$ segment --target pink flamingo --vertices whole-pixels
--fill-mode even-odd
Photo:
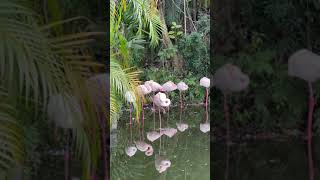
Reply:
[[[70,147],[70,136],[71,130],[75,128],[82,123],[83,119],[83,115],[81,109],[81,107],[76,97],[64,94],[58,94],[50,97],[48,103],[47,109],[48,113],[48,118],[55,123],[57,127],[64,129],[64,134],[66,141],[66,143],[64,155],[64,163],[65,179],[69,179],[70,173],[70,161],[71,156]]]
[[[250,81],[249,77],[240,70],[241,69],[236,66],[231,64],[225,64],[216,71],[213,78],[213,85],[223,92],[224,96],[224,106],[225,116],[227,123],[227,144],[229,145],[231,144],[230,137],[230,129],[229,110],[227,102],[227,97],[229,93],[233,92],[237,92],[243,90],[249,85],[249,81]]]
[[[105,108],[107,104],[108,107],[108,98],[109,94],[107,93],[109,88],[109,74],[105,73],[101,73],[91,77],[86,81],[86,85],[88,88],[90,97],[92,98],[92,101],[97,108],[97,109],[99,113],[99,117],[98,119],[100,127],[101,133],[101,151],[104,176],[104,180],[108,179],[108,151],[106,125],[108,123],[106,120],[106,112]],[[95,169],[92,169],[92,174],[94,180],[96,176],[95,173]]]
[[[152,90],[152,88],[150,86],[146,85],[139,85],[137,88],[138,91],[141,97],[142,109],[142,127],[144,130],[144,103],[143,96],[149,94]]]
[[[158,83],[152,80],[148,80],[150,81],[147,81],[143,84],[147,87],[150,87],[152,92],[156,93],[158,92],[162,92],[163,90],[162,86]],[[155,117],[155,105],[153,100],[153,106],[152,111],[153,109],[153,114]],[[155,125],[155,120],[154,123]]]
[[[187,90],[188,89],[188,85],[187,84],[183,82],[179,82],[177,85],[177,89],[179,90],[180,100],[180,107],[182,110],[183,106],[183,99],[182,92]]]
[[[169,81],[167,82],[162,85],[162,89],[167,93],[168,93],[168,98],[171,98],[169,96],[169,92],[171,92],[177,89],[177,85],[172,82],[173,81]]]
[[[161,124],[161,118],[160,107],[168,107],[171,103],[170,99],[168,99],[164,93],[158,92],[160,93],[158,93],[154,96],[153,100],[155,104],[156,105],[157,105],[159,109],[159,114],[160,122]],[[162,135],[164,134],[169,137],[173,137],[177,132],[177,129],[173,128],[171,128],[167,127],[169,128],[165,128],[161,129],[160,127],[160,134]]]
[[[311,151],[312,145],[312,120],[314,108],[315,104],[316,104],[314,96],[312,84],[320,78],[320,56],[310,51],[305,49],[301,49],[290,56],[288,62],[288,72],[289,76],[292,76],[300,78],[308,82],[309,94],[308,116],[307,127],[308,150],[309,160],[309,171],[310,179],[313,180],[314,178],[314,167],[312,159],[312,155]]]
[[[181,132],[183,132],[189,128],[187,127],[189,127],[187,123],[183,123],[182,120],[182,113],[183,109],[181,107],[180,109],[180,115],[179,113],[180,122],[178,123],[176,123],[177,129]]]
[[[158,156],[157,158],[156,156],[155,164],[156,170],[160,173],[162,173],[166,171],[171,165],[171,161],[160,156]]]
[[[135,142],[137,149],[141,151],[141,152],[145,152],[146,157],[147,156],[151,156],[152,155],[154,151],[152,146],[151,145],[146,143],[143,141],[138,141],[136,142]]]
[[[206,99],[205,104],[206,109],[207,109],[208,103],[208,92],[210,85],[210,79],[206,77],[204,77],[200,79],[200,86],[202,86],[206,88],[205,99]]]
[[[173,81],[169,81],[167,82],[162,85],[162,89],[167,93],[168,93],[168,98],[170,98],[170,94],[169,93],[176,90],[177,89],[177,85],[172,82]],[[169,109],[169,106],[168,107]]]
[[[137,151],[137,148],[134,146],[130,146],[125,149],[126,154],[130,157],[134,156]]]
[[[177,85],[172,82],[173,81],[169,81],[165,83],[162,85],[162,87],[165,92],[166,93],[168,94],[168,98],[170,99],[170,95],[169,93],[177,89]],[[166,107],[168,108],[168,114],[167,125],[168,127],[168,122],[170,115],[170,106]]]
[[[169,81],[165,83],[162,85],[162,87],[165,92],[169,92],[173,91],[177,89],[177,85],[172,82],[173,81]]]
[[[208,111],[206,108],[206,119],[205,123],[201,123],[200,126],[200,130],[204,133],[206,133],[210,131],[210,124],[208,118]]]
[[[148,81],[147,82],[146,80],[145,85],[149,85],[154,93],[155,92],[163,91],[163,87],[158,83],[152,80]]]
[[[133,111],[132,103],[134,103],[136,101],[134,93],[132,91],[128,91],[125,93],[125,97],[126,101],[130,103],[130,126],[132,123],[132,109]]]

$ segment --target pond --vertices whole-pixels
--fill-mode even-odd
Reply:
[[[293,139],[278,140],[248,141],[234,144],[228,147],[226,146],[224,142],[214,142],[212,146],[213,150],[211,155],[213,160],[211,165],[213,166],[212,179],[219,180],[288,180],[309,180],[309,165],[308,163],[313,161],[314,167],[314,179],[320,179],[320,165],[319,167],[320,159],[320,148],[319,143],[315,143],[312,149],[312,161],[309,161],[308,156],[308,148],[307,143],[300,139],[291,138]],[[314,142],[320,141],[315,139]]]
[[[188,124],[189,128],[182,132],[178,131],[173,137],[170,137],[163,135],[158,139],[153,142],[148,141],[146,133],[154,130],[159,131],[160,123],[158,113],[153,114],[152,110],[146,110],[145,113],[144,130],[139,131],[138,125],[134,124],[132,127],[132,137],[130,132],[129,117],[128,113],[123,114],[117,126],[117,130],[111,134],[111,180],[124,180],[128,179],[133,180],[166,180],[210,180],[210,132],[204,133],[200,130],[200,123],[204,123],[206,120],[206,113],[203,107],[192,106],[186,108],[182,111],[178,108],[171,108],[169,113],[161,114],[161,127],[166,127],[177,128],[176,123],[182,122]],[[126,147],[127,147],[135,141],[143,140],[147,143],[152,145],[154,151],[152,156],[148,156],[143,152],[137,150],[135,154],[130,158],[125,152]],[[163,159],[170,160],[171,164],[165,171],[160,173],[157,171],[155,163],[159,158]]]

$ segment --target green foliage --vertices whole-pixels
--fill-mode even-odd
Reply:
[[[37,14],[31,9],[26,7],[19,1],[0,1],[0,7],[2,12],[0,33],[2,40],[0,44],[1,57],[0,58],[1,75],[0,86],[0,97],[1,101],[0,110],[0,127],[1,131],[0,140],[2,145],[0,149],[0,169],[5,171],[11,168],[18,166],[23,167],[32,164],[32,168],[26,171],[33,171],[39,165],[38,160],[38,151],[32,148],[42,143],[39,139],[41,128],[36,125],[40,123],[39,117],[45,117],[47,114],[46,109],[48,98],[55,94],[73,94],[79,100],[84,116],[84,121],[82,125],[73,129],[72,138],[72,146],[75,153],[74,159],[82,159],[83,169],[83,179],[89,179],[90,166],[96,166],[99,157],[97,148],[100,144],[99,138],[100,134],[96,130],[97,126],[96,119],[96,111],[89,96],[85,83],[86,78],[93,75],[91,71],[105,66],[95,61],[94,61],[87,43],[93,40],[92,36],[105,33],[100,32],[70,31],[59,34],[53,33],[56,26],[69,23],[76,19],[69,19],[65,21],[60,21],[49,24],[43,24],[41,14]],[[93,141],[88,141],[89,136]],[[31,103],[33,108],[29,109]]]
[[[178,50],[177,51],[177,46],[175,45],[169,44],[168,48],[163,49],[158,52],[158,56],[159,56],[160,63],[162,63],[164,67],[166,65],[168,60],[173,59],[171,58],[175,57],[176,54]]]
[[[277,54],[275,50],[262,50],[254,53],[246,53],[242,52],[231,57],[217,56],[216,60],[221,63],[215,63],[214,67],[217,68],[224,64],[229,62],[239,66],[246,73],[250,76],[250,83],[248,88],[244,91],[240,93],[234,93],[230,99],[229,104],[232,108],[232,123],[236,126],[246,128],[253,128],[257,131],[272,130],[279,130],[278,127],[287,128],[295,128],[299,127],[299,124],[303,124],[303,120],[305,117],[307,93],[306,88],[306,83],[300,80],[287,76],[287,65],[277,63]],[[212,102],[217,109],[214,115],[220,117],[217,113],[221,113],[223,110],[221,93],[213,93],[214,99],[218,100]],[[215,122],[223,124],[223,116],[222,119]]]
[[[183,35],[183,33],[180,29],[183,27],[181,25],[177,25],[177,24],[176,22],[172,22],[172,23],[169,33],[168,31],[169,37],[170,39],[174,39],[175,41]]]
[[[124,100],[124,94],[128,91],[134,92],[135,96],[139,97],[135,87],[139,84],[138,76],[139,72],[130,67],[130,60],[132,60],[132,54],[138,54],[136,53],[131,53],[137,51],[144,49],[143,43],[145,42],[143,38],[146,33],[149,38],[151,46],[154,47],[157,45],[163,29],[163,25],[161,21],[155,4],[151,1],[142,0],[118,1],[111,0],[110,3],[110,58],[110,78],[111,82],[110,109],[111,121],[117,120],[119,116],[121,104]],[[134,98],[137,100],[133,103],[137,118],[139,116],[140,106],[140,98]]]
[[[319,53],[320,31],[318,11],[319,9],[318,2],[313,0],[307,1],[297,1],[281,0],[277,1],[269,0],[254,0],[252,1],[241,1],[239,10],[241,15],[240,26],[234,29],[238,38],[236,41],[232,40],[217,45],[223,46],[229,43],[238,43],[237,48],[227,53],[222,52],[215,50],[214,63],[212,66],[212,74],[219,67],[226,63],[231,62],[241,67],[244,72],[249,74],[250,78],[250,85],[245,91],[233,94],[229,102],[232,114],[232,125],[237,128],[248,129],[254,132],[259,131],[271,131],[280,132],[285,129],[299,129],[304,127],[307,116],[307,102],[308,96],[307,83],[297,78],[289,77],[287,71],[288,67],[287,64],[288,58],[292,53],[301,48],[311,48],[314,52]],[[220,93],[211,93],[215,101],[211,101],[216,109],[211,117],[217,117],[216,126],[224,126],[223,117],[222,94]],[[319,128],[319,111],[316,107],[315,114],[315,128]],[[315,87],[316,97],[319,98],[319,84],[315,82]],[[231,36],[227,33],[219,32],[214,33],[224,37]]]
[[[207,13],[200,12],[199,18],[196,22],[197,32],[205,36],[209,36],[210,30],[211,30],[210,23],[210,15],[206,14]]]
[[[208,69],[209,62],[210,60],[209,56],[208,47],[203,40],[203,35],[200,34],[196,32],[192,32],[192,33],[187,35],[181,39],[178,43],[178,48],[180,52],[184,58],[186,62],[186,71],[190,71],[194,73],[195,74],[205,76]]]

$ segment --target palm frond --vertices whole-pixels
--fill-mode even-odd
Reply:
[[[88,43],[94,41],[93,36],[104,34],[100,32],[87,32],[64,35],[55,38],[51,33],[55,26],[70,22],[71,20],[56,22],[46,25],[41,26],[39,18],[33,11],[18,4],[14,1],[0,1],[1,14],[0,21],[0,75],[1,79],[0,84],[5,88],[0,88],[0,95],[5,95],[11,93],[10,97],[24,97],[24,102],[29,102],[30,99],[36,103],[36,107],[44,108],[41,112],[45,112],[48,98],[56,94],[71,94],[77,98],[82,109],[84,122],[79,126],[75,128],[73,134],[74,144],[78,157],[82,159],[84,176],[83,179],[89,179],[89,172],[91,167],[97,166],[99,157],[99,150],[100,142],[97,119],[98,115],[97,110],[89,96],[85,83],[85,78],[92,75],[91,70],[102,66],[101,64],[94,62],[92,57],[88,49]],[[7,145],[0,147],[0,163],[7,165],[10,163],[2,163],[9,161],[16,163],[21,162],[20,157],[24,147],[18,140],[23,138],[9,133],[20,133],[18,125],[14,124],[15,116],[9,115],[7,110],[0,107],[0,121],[8,120],[4,123],[0,123],[1,131],[0,140]],[[5,93],[1,89],[7,90]],[[2,151],[1,148],[7,148]]]
[[[137,119],[139,118],[139,114],[141,109],[140,100],[138,93],[136,89],[140,82],[138,79],[138,77],[140,73],[139,71],[135,71],[129,68],[125,69],[123,69],[119,63],[113,58],[111,56],[110,65],[110,71],[111,69],[110,78],[111,91],[113,95],[113,96],[111,100],[111,110],[113,111],[111,119],[115,119],[115,115],[118,107],[120,106],[114,101],[118,100],[114,97],[119,97],[123,99],[124,95],[127,91],[131,91],[134,92],[135,97],[136,101],[133,104],[134,107],[136,112]],[[116,107],[112,107],[112,105],[115,105]]]
[[[164,27],[160,19],[158,9],[157,9],[155,1],[141,0],[130,0],[127,4],[132,5],[135,18],[138,22],[138,34],[141,35],[143,29],[147,28],[149,32],[149,38],[151,42],[151,45],[154,46],[158,45],[159,40],[162,33],[164,29]]]
[[[24,161],[25,154],[24,141],[24,132],[18,121],[17,117],[18,117],[17,113],[15,109],[8,101],[8,97],[3,95],[7,93],[0,89],[2,95],[0,95],[1,102],[0,105],[0,145],[1,143],[0,150],[0,169],[7,170],[18,165],[22,165]]]

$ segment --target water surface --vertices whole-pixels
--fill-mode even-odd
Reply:
[[[200,131],[200,123],[204,123],[206,118],[204,109],[201,107],[187,107],[182,113],[179,108],[171,108],[169,114],[162,114],[162,127],[172,127],[177,128],[175,124],[181,121],[188,124],[189,128],[183,132],[179,132],[171,138],[163,135],[161,138],[153,142],[148,141],[146,137],[146,132],[154,130],[154,125],[156,130],[158,130],[160,124],[158,112],[155,115],[155,124],[154,124],[153,113],[149,110],[145,111],[144,141],[153,146],[154,154],[149,157],[142,152],[138,150],[136,154],[132,157],[127,156],[124,150],[131,142],[131,138],[128,113],[125,113],[121,118],[117,127],[115,141],[113,140],[113,146],[111,149],[111,180],[125,180],[127,179],[134,180],[210,180],[210,132],[204,133]],[[163,157],[165,157],[171,161],[171,166],[165,172],[161,173],[158,172],[155,167],[155,159],[159,154]],[[132,141],[143,140],[143,135],[139,131],[136,123],[132,130]],[[161,142],[161,150],[160,147],[160,140]]]
[[[309,180],[308,151],[306,142],[300,139],[287,139],[282,141],[274,140],[252,141],[237,143],[229,147],[228,149],[224,142],[215,142],[212,146],[213,150],[211,155],[213,160],[212,164],[213,168],[213,175],[212,179],[219,180]],[[313,141],[314,144],[312,150],[312,158],[314,165],[315,179],[320,179],[320,147],[318,143],[319,139]]]

